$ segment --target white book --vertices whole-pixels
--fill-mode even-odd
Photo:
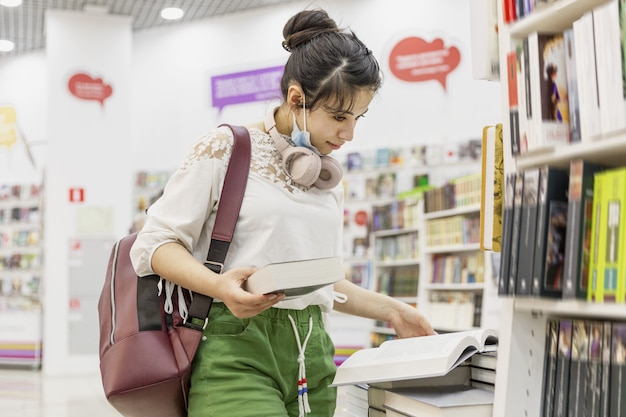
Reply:
[[[417,416],[422,417],[439,416],[492,417],[494,393],[489,391],[465,385],[428,387],[416,389],[406,389],[388,390],[385,394],[385,406],[388,415],[398,415],[389,412],[389,410],[400,413],[399,415],[412,417]]]
[[[620,25],[620,12],[617,0],[613,0],[594,9],[593,14],[595,33],[595,41],[596,49],[598,93],[600,111],[600,123],[602,133],[610,133],[626,127],[626,106],[624,100],[624,94],[622,60],[622,41]]]
[[[579,111],[581,135],[581,141],[585,142],[590,141],[601,132],[600,111],[598,96],[597,81],[597,72],[596,57],[594,39],[594,20],[592,12],[588,12],[577,20],[573,22],[574,40],[574,45],[576,58],[575,62],[576,66],[579,102]]]
[[[445,375],[477,352],[496,350],[498,336],[496,331],[492,329],[479,329],[467,331],[441,334],[430,336],[396,339],[383,342],[379,347],[362,349],[354,353],[339,366],[332,385],[336,386],[361,383],[372,383],[427,378]]]
[[[285,293],[286,299],[299,297],[341,280],[345,278],[345,271],[340,257],[328,257],[302,260],[269,264],[259,269],[245,281],[243,289],[254,294]]]

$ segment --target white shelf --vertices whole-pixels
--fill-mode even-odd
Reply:
[[[472,213],[479,212],[480,210],[480,205],[476,204],[471,205],[462,206],[451,209],[445,210],[436,211],[434,212],[424,213],[424,220],[429,220],[447,217]]]
[[[451,290],[456,291],[484,291],[484,282],[478,282],[476,283],[450,283],[442,284],[430,283],[423,286],[424,289],[434,291],[440,290],[443,291],[447,291]]]
[[[383,237],[394,236],[419,232],[419,228],[417,227],[410,227],[408,228],[394,229],[380,230],[372,232],[372,235],[376,237]]]
[[[458,253],[476,251],[480,250],[480,243],[471,243],[469,244],[448,245],[425,247],[424,249],[424,253],[431,254]]]
[[[388,268],[393,267],[404,266],[419,265],[422,261],[419,259],[404,259],[400,260],[382,260],[376,261],[376,268]]]

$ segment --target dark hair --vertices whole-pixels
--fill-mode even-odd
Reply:
[[[341,30],[323,9],[301,11],[289,19],[283,29],[283,48],[291,53],[285,67],[281,82],[281,90],[284,98],[286,98],[289,85],[294,81],[300,84],[306,98],[306,107],[312,110],[322,105],[332,110],[347,110],[352,108],[358,91],[363,88],[376,92],[382,84],[382,79],[379,65],[372,53],[351,30]]]

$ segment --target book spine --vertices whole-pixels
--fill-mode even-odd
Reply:
[[[602,365],[601,361],[604,323],[600,321],[590,321],[590,336],[588,359],[586,373],[586,378],[589,389],[587,389],[585,393],[586,417],[605,417],[600,414],[600,401],[601,379]]]
[[[578,84],[578,77],[576,67],[575,40],[573,29],[569,28],[564,31],[565,54],[568,97],[569,121],[570,143],[576,143],[581,142],[580,115],[579,107]]]
[[[552,417],[554,409],[556,370],[558,344],[559,326],[559,321],[554,318],[548,318],[546,322],[546,337],[544,361],[544,369],[543,392],[541,410],[541,417]]]
[[[609,415],[621,417],[626,415],[626,323],[622,322],[612,322],[612,338],[610,359],[609,408]]]
[[[555,398],[554,409],[554,417],[567,417],[567,412],[570,376],[571,345],[572,337],[572,319],[560,319],[559,328],[559,335],[556,370]]]
[[[505,179],[505,192],[503,197],[504,201],[502,236],[502,247],[498,280],[498,296],[504,296],[508,295],[508,287],[511,255],[512,237],[514,197],[515,181],[516,173],[508,173]]]
[[[513,220],[511,238],[511,244],[508,280],[509,278],[508,289],[509,295],[513,295],[516,293],[518,264],[520,240],[521,228],[523,194],[524,180],[524,174],[522,170],[516,174],[514,196]]]
[[[603,193],[604,205],[606,212],[606,223],[602,223],[605,227],[605,233],[603,257],[604,262],[603,269],[603,300],[611,302],[619,301],[624,304],[624,296],[623,291],[618,290],[618,279],[625,273],[620,268],[620,260],[624,255],[624,249],[621,245],[621,238],[623,226],[620,221],[624,216],[624,206],[626,183],[624,179],[623,170],[611,170],[606,172],[604,183],[605,192]],[[600,249],[602,252],[602,245]]]
[[[600,289],[603,284],[601,281],[601,261],[604,257],[600,254],[601,236],[602,194],[603,190],[602,183],[603,183],[604,173],[597,173],[594,178],[594,190],[592,216],[591,237],[590,249],[589,272],[587,298],[588,301],[601,301]]]
[[[591,238],[591,227],[593,203],[593,188],[594,175],[605,167],[580,159],[570,161],[570,175],[568,197],[568,221],[566,239],[566,246],[563,279],[563,298],[571,298],[586,299],[588,284],[590,244]]]
[[[568,417],[586,417],[585,412],[585,394],[588,388],[586,381],[586,373],[585,373],[589,347],[589,323],[583,319],[574,319],[572,326],[572,348],[570,370],[570,381],[568,399]]]
[[[524,186],[519,248],[518,253],[516,289],[516,295],[521,296],[528,296],[531,292],[531,279],[533,271],[534,246],[535,242],[536,224],[538,205],[538,187],[540,179],[540,172],[539,168],[531,168],[524,171]]]
[[[544,166],[540,168],[538,195],[538,201],[536,231],[534,250],[534,265],[533,263],[531,295],[561,297],[561,276],[565,239],[565,229],[567,217],[566,207],[569,176],[566,170],[554,167]]]

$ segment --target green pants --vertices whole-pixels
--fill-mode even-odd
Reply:
[[[300,340],[303,344],[309,330],[309,321],[312,317],[312,331],[304,350],[308,401],[311,411],[308,417],[333,417],[336,401],[336,389],[329,387],[334,377],[336,367],[333,360],[334,346],[325,329],[319,307],[313,306],[301,311],[271,308],[251,319],[236,319],[223,303],[214,303],[209,316],[209,321],[204,333],[205,337],[198,349],[193,366],[189,399],[189,417],[298,417],[301,405],[298,401],[299,361],[299,347],[289,316],[293,318]]]

